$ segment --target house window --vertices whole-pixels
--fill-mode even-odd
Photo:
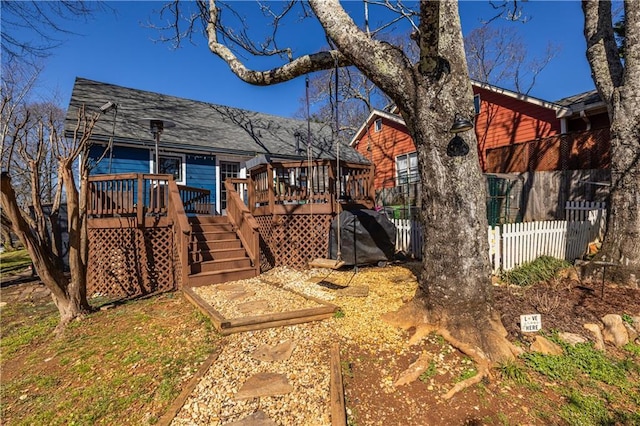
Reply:
[[[417,183],[419,180],[419,174],[417,157],[417,153],[413,152],[396,157],[397,185],[402,185],[412,183]]]
[[[240,162],[234,162],[220,161],[219,166],[220,167],[221,197],[220,202],[222,210],[226,210],[227,204],[227,192],[224,183],[227,178],[235,178],[239,177],[240,173]]]
[[[374,128],[375,132],[380,132],[382,129],[382,119],[380,118],[381,119],[376,119],[374,124]]]
[[[481,99],[479,94],[475,94],[477,95],[474,95],[474,103],[475,113],[476,115],[480,113],[481,107]]]
[[[176,156],[164,155],[160,154],[158,158],[158,172],[161,174],[167,174],[172,175],[175,181],[180,184],[184,184],[184,173],[183,169],[184,163],[184,158],[181,156]]]

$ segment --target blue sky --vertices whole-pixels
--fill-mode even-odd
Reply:
[[[242,82],[229,71],[227,65],[208,51],[204,37],[196,39],[196,45],[186,43],[179,50],[172,50],[168,44],[152,41],[159,37],[158,32],[144,25],[164,4],[160,1],[131,1],[127,2],[108,2],[112,10],[101,11],[86,23],[74,22],[76,35],[69,36],[64,44],[54,50],[52,56],[45,61],[39,89],[42,95],[56,94],[61,105],[67,105],[76,76],[129,87],[284,116],[292,116],[298,109],[305,90],[304,77],[273,87],[256,87]],[[550,101],[594,89],[585,55],[585,42],[582,32],[583,18],[579,1],[530,1],[525,3],[525,14],[531,18],[526,24],[500,21],[499,25],[509,25],[517,27],[532,56],[541,55],[550,40],[561,47],[559,54],[542,73],[530,95]],[[290,37],[299,54],[314,51],[326,44],[319,25],[287,26],[282,35]],[[464,34],[480,25],[480,21],[491,16],[492,10],[488,1],[460,1],[460,12]],[[254,5],[245,2],[237,4],[242,10]],[[355,7],[355,3],[347,3],[347,7]]]

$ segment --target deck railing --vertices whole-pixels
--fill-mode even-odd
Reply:
[[[205,189],[192,187],[181,185],[177,185],[184,208],[185,213],[190,214],[212,214],[213,210],[211,200],[210,191]]]
[[[227,216],[232,225],[238,230],[238,234],[251,260],[253,268],[256,268],[256,272],[259,273],[260,264],[259,255],[259,226],[257,222],[254,218],[236,190],[236,185],[240,184],[243,179],[226,179],[225,185],[227,196],[227,208],[226,210]]]
[[[87,210],[89,217],[137,216],[139,223],[142,223],[145,216],[166,216],[169,192],[168,183],[172,179],[172,175],[137,174],[130,173],[128,174],[114,174],[90,176],[88,180],[88,205]]]
[[[126,174],[109,174],[90,176],[88,182],[89,187],[88,210],[89,217],[138,216],[141,223],[144,216],[167,216],[169,200],[169,182],[173,182],[172,175],[141,174],[128,173]],[[179,198],[186,214],[212,214],[210,191],[205,189],[176,185]]]
[[[312,211],[319,213],[332,213],[340,210],[339,202],[362,204],[368,207],[373,207],[374,193],[371,166],[342,163],[340,169],[340,177],[338,178],[335,163],[328,160],[315,160],[310,163],[304,162],[285,162],[265,164],[251,171],[251,182],[248,188],[248,204],[254,214],[293,213],[308,213]],[[340,194],[336,194],[338,179],[340,184]]]
[[[183,203],[180,190],[173,179],[168,181],[169,195],[169,203],[168,210],[169,218],[174,224],[173,231],[178,255],[178,259],[180,266],[180,272],[181,282],[183,286],[188,283],[189,269],[189,245],[191,238],[191,227],[188,222]]]

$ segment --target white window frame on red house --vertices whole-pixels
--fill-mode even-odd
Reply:
[[[419,171],[416,151],[396,156],[395,160],[396,174],[396,185],[399,186],[405,184],[417,183],[419,180]]]

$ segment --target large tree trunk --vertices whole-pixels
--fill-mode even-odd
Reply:
[[[583,1],[583,8],[585,19],[584,31],[587,42],[587,57],[597,89],[608,110],[611,126],[611,167],[612,181],[607,229],[599,256],[601,260],[611,261],[621,266],[609,269],[611,273],[610,278],[621,284],[636,286],[640,283],[640,50],[640,3],[633,1],[625,1],[626,40],[625,61],[624,66],[619,57],[613,34],[613,27],[610,1]]]
[[[492,309],[490,273],[488,252],[485,184],[480,168],[474,132],[469,131],[455,135],[449,132],[457,113],[468,120],[473,117],[473,93],[468,77],[456,2],[443,2],[422,7],[423,21],[429,18],[440,31],[434,54],[422,57],[413,81],[418,82],[413,98],[401,111],[417,147],[422,183],[422,213],[424,236],[423,263],[419,281],[419,289],[411,306],[405,308],[391,320],[404,327],[414,325],[428,333],[431,329],[443,330],[455,340],[480,349],[477,355],[495,361],[513,357],[515,349],[508,341],[498,313]],[[400,316],[409,314],[404,320]],[[426,41],[432,47],[433,41]]]
[[[72,274],[71,282],[62,270],[56,267],[46,247],[39,243],[39,239],[23,217],[17,203],[15,191],[11,185],[10,176],[3,172],[0,186],[1,192],[1,204],[3,211],[11,221],[13,230],[28,251],[40,279],[51,292],[52,298],[60,313],[60,321],[57,328],[57,332],[61,332],[70,321],[89,312],[90,308],[79,287],[84,281],[79,281]]]

